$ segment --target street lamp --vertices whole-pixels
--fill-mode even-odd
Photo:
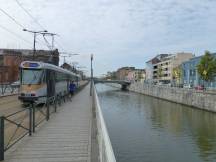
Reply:
[[[39,31],[35,31],[24,29],[22,30],[28,32],[29,32],[34,34],[34,38],[33,49],[33,61],[35,56],[36,50],[35,46],[36,44],[36,35],[38,34],[42,34],[48,32],[47,30]]]
[[[90,96],[92,96],[92,92],[93,80],[93,69],[92,65],[93,59],[93,54],[91,54],[91,78],[90,91]]]

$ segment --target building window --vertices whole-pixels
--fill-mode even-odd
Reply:
[[[190,69],[190,76],[194,76],[195,74],[193,69]]]
[[[3,56],[0,56],[0,66],[3,66],[4,64],[4,60]]]

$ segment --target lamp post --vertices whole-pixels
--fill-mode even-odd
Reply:
[[[93,59],[93,54],[91,54],[91,77],[90,90],[90,96],[92,96],[92,92],[93,80],[93,69],[92,65]]]
[[[34,38],[33,49],[33,61],[35,59],[36,47],[36,38],[37,34],[42,34],[48,32],[47,30],[39,31],[35,31],[24,29],[22,30],[28,32],[29,32],[34,34]]]

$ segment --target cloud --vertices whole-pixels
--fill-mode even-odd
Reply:
[[[112,70],[121,66],[131,65],[144,67],[145,61],[152,57],[158,53],[181,51],[195,52],[200,55],[204,50],[209,49],[214,50],[215,38],[214,34],[216,31],[215,25],[216,11],[215,12],[216,1],[210,0],[156,0],[90,0],[92,1],[84,0],[39,0],[35,1],[25,0],[19,0],[25,8],[29,10],[34,16],[45,28],[51,32],[57,33],[61,36],[55,38],[64,48],[63,50],[86,54],[94,53],[95,57],[95,70],[96,74],[101,74],[111,69]],[[41,28],[18,7],[14,0],[2,0],[1,8],[6,10],[20,22],[29,28],[39,30]],[[0,35],[3,36],[4,41],[0,41],[1,47],[7,47],[8,44],[13,44],[22,48],[29,48],[29,45],[18,39],[14,39],[11,35],[0,29]],[[31,42],[33,37],[27,33],[23,33],[20,28],[6,17],[0,13],[0,18],[1,24],[20,34]],[[75,57],[68,61],[78,60],[81,65],[86,65],[89,69],[89,63],[88,56],[83,56]],[[45,48],[38,44],[37,44],[37,48]]]

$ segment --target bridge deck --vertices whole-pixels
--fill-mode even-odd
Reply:
[[[91,99],[89,95],[89,86],[87,86],[72,99],[72,102],[65,103],[59,108],[57,113],[50,117],[50,121],[41,126],[32,137],[28,137],[20,144],[13,150],[9,152],[6,156],[6,162],[89,162],[91,159],[91,122],[92,120]]]

